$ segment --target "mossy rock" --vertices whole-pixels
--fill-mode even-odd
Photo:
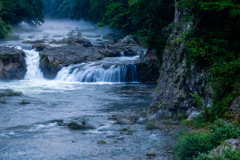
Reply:
[[[98,144],[105,144],[107,143],[103,140],[101,140],[96,143]]]
[[[68,124],[68,128],[72,129],[73,130],[84,130],[93,129],[93,127],[92,126],[82,125],[79,124],[75,122],[72,122]]]
[[[156,153],[152,152],[149,152],[145,155],[148,156],[156,156]]]

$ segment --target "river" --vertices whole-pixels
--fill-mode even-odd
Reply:
[[[115,66],[115,63],[138,60],[139,56],[129,57],[106,58],[100,61],[83,64],[77,64],[66,67],[62,69],[54,80],[48,80],[44,78],[39,66],[39,55],[37,51],[31,49],[31,45],[22,43],[23,40],[28,40],[45,39],[49,40],[54,39],[58,40],[68,36],[70,31],[81,31],[82,34],[89,37],[95,37],[99,35],[98,40],[104,34],[111,32],[106,28],[98,28],[86,22],[54,21],[49,20],[42,26],[38,28],[30,28],[25,25],[23,25],[14,32],[19,35],[22,40],[12,41],[0,41],[0,45],[5,46],[13,46],[19,49],[23,49],[26,54],[27,70],[24,80],[0,81],[0,89],[10,89],[23,92],[22,96],[8,98],[6,104],[0,104],[0,159],[6,159],[17,160],[43,159],[52,160],[67,159],[72,160],[81,159],[99,160],[106,159],[126,160],[135,159],[150,159],[146,155],[147,152],[155,152],[156,156],[151,159],[164,159],[168,160],[173,159],[171,152],[174,141],[168,134],[157,130],[149,130],[145,129],[144,125],[138,123],[130,124],[117,124],[110,118],[114,115],[143,115],[145,110],[150,105],[154,91],[155,84],[145,84],[138,82],[135,65],[121,66],[123,65]],[[80,122],[83,117],[89,119],[89,123],[95,129],[87,130],[71,130],[65,125],[59,126],[60,120],[67,124],[72,121]],[[108,69],[103,68],[106,63],[112,63]],[[24,105],[20,104],[23,100],[31,103]],[[99,140],[104,140],[106,144],[97,144]],[[89,38],[94,43],[98,43],[95,38]]]

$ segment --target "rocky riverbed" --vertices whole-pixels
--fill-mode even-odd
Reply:
[[[146,49],[142,48],[136,40],[129,36],[119,40],[120,36],[113,34],[103,36],[93,29],[82,31],[83,37],[65,37],[69,32],[67,26],[60,29],[55,28],[33,31],[20,31],[22,40],[1,42],[0,57],[2,64],[1,74],[2,72],[0,91],[0,159],[125,159],[163,159],[169,160],[173,159],[172,148],[174,141],[171,135],[156,128],[149,127],[153,123],[146,117],[146,111],[152,99],[156,81],[159,76],[158,71],[157,57],[146,56]],[[38,38],[43,36],[44,39]]]
[[[11,86],[19,90],[23,90],[22,95],[13,95],[9,96],[2,94],[1,98],[6,98],[5,102],[0,104],[1,116],[0,139],[1,139],[0,150],[0,157],[3,159],[15,159],[19,158],[34,159],[149,159],[151,154],[151,159],[162,159],[169,160],[173,159],[172,148],[174,141],[167,132],[163,132],[157,129],[147,130],[144,125],[147,121],[144,117],[145,106],[149,104],[151,100],[151,91],[155,85],[98,85],[60,84],[50,89],[52,82],[41,82],[48,86],[39,87],[39,82],[30,84],[19,82],[2,82],[2,87],[7,87]],[[83,124],[83,119],[87,119],[86,126],[92,126],[79,129],[71,129],[69,123],[75,122],[79,124]],[[34,90],[38,85],[38,90]],[[1,91],[1,93],[6,93],[6,91]]]

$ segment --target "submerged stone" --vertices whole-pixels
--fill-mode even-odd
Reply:
[[[101,140],[96,143],[98,144],[105,144],[107,143],[103,140]]]
[[[149,152],[145,155],[148,156],[156,156],[156,153],[152,152]]]
[[[73,123],[68,124],[68,128],[75,130],[82,130],[93,129],[93,127],[85,125],[81,125],[75,122],[71,122]]]

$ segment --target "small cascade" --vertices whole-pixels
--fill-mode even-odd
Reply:
[[[120,57],[124,57],[125,56],[124,52],[120,52]]]
[[[39,67],[40,61],[39,53],[37,51],[33,50],[24,50],[24,53],[25,51],[27,58],[26,56],[27,72],[25,76],[25,80],[42,80],[44,79],[43,74],[40,69]]]
[[[126,65],[110,65],[108,66],[103,64],[97,65],[94,62],[90,64],[72,65],[64,68],[60,71],[55,79],[56,80],[71,82],[137,82],[137,71],[136,66],[132,64]]]

